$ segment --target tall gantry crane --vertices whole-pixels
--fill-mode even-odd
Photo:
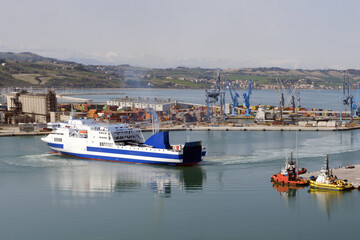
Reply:
[[[296,104],[295,95],[297,95],[297,100],[298,108],[302,107],[301,106],[300,99],[301,101],[300,93],[297,89],[298,85],[296,84],[290,93],[288,93],[285,91],[284,90],[283,84],[281,80],[278,76],[276,76],[277,84],[277,89],[276,89],[280,96],[280,119],[282,119],[282,111],[285,106],[287,106],[291,105],[292,109],[293,109],[292,112],[295,113]]]
[[[232,111],[231,116],[236,116],[237,114],[237,112],[235,110],[236,107],[239,106],[239,100],[238,102],[239,95],[233,88],[230,84],[230,81],[227,81],[227,85],[229,90],[232,101]]]
[[[252,113],[250,107],[250,96],[252,93],[252,82],[253,81],[249,80],[248,87],[248,92],[243,94],[243,97],[244,101],[243,106],[246,107],[246,112],[244,116],[252,116]]]
[[[279,93],[280,97],[280,102],[279,106],[280,114],[280,121],[284,120],[283,119],[283,109],[285,104],[284,97],[284,93],[282,85],[283,85],[281,79],[277,76],[276,75],[277,87],[277,92]]]
[[[218,67],[217,72],[217,79],[215,84],[212,89],[208,90],[206,90],[206,94],[207,116],[207,121],[209,122],[213,122],[213,104],[214,104],[219,101],[220,109],[220,121],[225,121],[225,93],[226,92],[221,89],[220,78],[220,70]]]
[[[348,72],[344,70],[343,75],[342,92],[340,108],[340,122],[342,122],[342,106],[349,106],[350,108],[350,122],[354,121],[353,120],[354,110],[353,104],[354,102],[354,98],[351,94],[350,96],[350,85],[351,85],[350,81],[350,77]]]
[[[357,103],[360,87],[358,84],[358,88],[356,96],[354,101],[353,102],[352,106],[353,112],[353,117],[359,117],[358,114]]]

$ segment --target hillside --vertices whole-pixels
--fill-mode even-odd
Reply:
[[[18,53],[2,52],[0,55],[0,87],[52,87],[59,88],[66,87],[75,88],[79,87],[88,88],[115,88],[138,87],[179,88],[207,88],[211,86],[215,80],[216,74],[216,69],[191,68],[182,67],[162,69],[153,69],[134,67],[127,65],[110,66],[106,65],[85,65],[68,61],[63,61],[52,58],[43,57],[29,52]],[[246,88],[248,80],[252,80],[255,84],[255,88],[274,88],[277,83],[276,76],[280,78],[283,84],[288,87],[296,85],[300,88],[336,88],[341,85],[343,77],[342,71],[332,69],[320,70],[284,69],[283,68],[252,68],[226,69],[222,71],[221,76],[223,84],[227,80],[232,81],[233,85],[238,88]],[[360,79],[360,71],[350,69],[349,72],[354,87]]]

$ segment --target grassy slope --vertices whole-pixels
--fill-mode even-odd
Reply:
[[[78,64],[73,62],[60,61],[52,58],[46,58],[30,53],[0,53],[0,63],[6,62],[5,66],[0,66],[0,87],[17,86],[65,87],[147,87],[150,85],[155,87],[202,88],[208,88],[212,83],[195,83],[191,80],[198,79],[208,80],[215,79],[216,75],[216,69],[186,68],[182,67],[165,69],[150,69],[128,66],[130,65],[108,66],[95,66]],[[250,79],[259,84],[276,84],[276,76],[279,76],[285,85],[290,85],[295,83],[300,79],[305,79],[308,84],[313,82],[317,85],[339,86],[342,81],[342,72],[337,70],[293,70],[277,68],[244,68],[240,69],[227,69],[221,72],[221,78],[223,81],[230,80],[246,80]],[[356,82],[360,80],[360,70],[348,70],[352,77],[352,82]]]

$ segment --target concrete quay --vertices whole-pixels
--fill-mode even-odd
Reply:
[[[51,132],[41,131],[40,130],[25,132],[26,131],[21,131],[20,132],[19,127],[11,126],[1,126],[0,129],[0,137],[17,136],[25,136],[42,135],[48,134]]]
[[[177,126],[170,128],[164,128],[160,130],[179,130],[202,131],[345,131],[349,130],[360,129],[360,126],[348,127],[312,127],[290,126],[279,126],[259,125],[245,125],[241,127],[223,126],[203,126],[187,127]]]
[[[360,126],[350,127],[311,127],[289,126],[279,126],[257,125],[245,125],[241,127],[223,126],[199,126],[189,127],[179,125],[181,126],[165,127],[160,128],[160,131],[344,131],[349,130],[360,129]],[[38,131],[32,131],[28,132],[20,131],[17,126],[4,126],[4,125],[0,127],[0,136],[19,136],[40,135],[49,134],[49,132],[37,130]],[[140,129],[144,132],[148,132],[152,131],[152,128],[148,128],[144,129]]]
[[[93,100],[89,99],[75,97],[71,97],[57,94],[56,96],[58,99],[71,100],[69,101],[80,102],[90,102]]]
[[[337,176],[338,179],[345,179],[350,183],[356,188],[360,190],[359,188],[360,186],[360,164],[354,165],[356,167],[347,169],[345,167],[335,168],[331,169],[333,176]],[[316,171],[318,172],[310,172],[305,174],[299,175],[305,179],[309,179],[312,176],[318,176],[320,173],[320,171]]]

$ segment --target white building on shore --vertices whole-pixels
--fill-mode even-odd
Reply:
[[[120,108],[125,108],[129,107],[130,108],[145,109],[150,108],[155,110],[156,111],[166,112],[170,112],[171,107],[175,105],[179,105],[183,108],[188,108],[192,106],[192,104],[182,103],[179,102],[175,100],[167,99],[163,100],[155,98],[152,99],[148,98],[130,98],[126,96],[126,97],[123,98],[113,99],[107,101],[107,105],[110,105],[117,106]]]

